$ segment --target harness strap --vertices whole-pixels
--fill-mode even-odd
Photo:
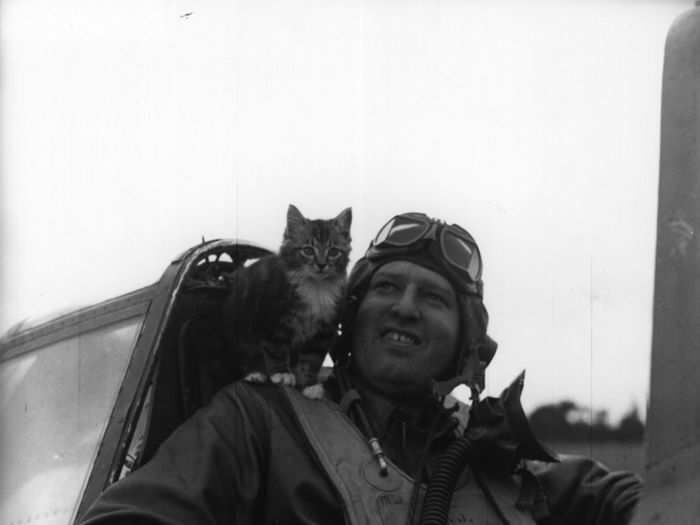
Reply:
[[[346,523],[354,525],[385,525],[375,509],[367,508],[373,506],[370,501],[365,501],[370,496],[376,496],[376,491],[370,493],[363,491],[357,471],[357,463],[361,465],[361,475],[374,487],[396,497],[378,498],[378,505],[390,506],[404,500],[395,492],[402,487],[412,488],[411,480],[392,464],[386,477],[380,476],[378,467],[364,438],[348,418],[327,400],[322,399],[311,402],[292,388],[286,387],[283,389],[309,442],[314,450],[325,471],[340,494],[344,507]]]
[[[359,393],[354,389],[349,389],[343,396],[340,401],[339,406],[341,411],[346,414],[349,412],[350,408],[353,404],[357,402],[361,399]]]
[[[287,398],[306,437],[321,465],[340,496],[347,525],[404,525],[408,522],[415,482],[409,476],[389,460],[386,475],[382,476],[365,438],[346,415],[340,411],[337,405],[327,400],[309,400],[292,388],[285,386],[282,390]],[[470,470],[466,484],[455,491],[449,513],[449,524],[467,523],[482,524],[495,523],[499,516],[495,514],[489,497],[495,500],[511,525],[533,525],[532,516],[516,507],[515,502],[519,492],[517,485],[507,480],[496,479],[486,475],[478,481]],[[425,492],[425,485],[419,484],[416,489],[417,495],[416,515],[420,515],[420,510]],[[488,495],[481,489],[480,484],[487,484]]]

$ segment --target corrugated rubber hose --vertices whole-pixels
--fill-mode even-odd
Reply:
[[[420,525],[444,525],[448,523],[449,510],[454,492],[458,479],[472,458],[474,451],[474,444],[468,437],[462,436],[454,441],[445,451],[438,461],[437,469],[432,476],[426,492],[420,518]],[[503,513],[487,486],[481,479],[476,470],[474,474],[477,482],[493,509],[504,525],[511,525]]]
[[[421,513],[420,525],[443,525],[447,524],[449,509],[457,480],[469,461],[473,448],[471,440],[465,436],[457,439],[447,448],[438,461],[437,468],[432,477],[428,486]]]

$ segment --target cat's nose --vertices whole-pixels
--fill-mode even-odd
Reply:
[[[317,263],[317,268],[318,266],[319,271],[323,271],[327,265],[326,263]]]

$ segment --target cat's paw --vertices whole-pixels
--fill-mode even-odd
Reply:
[[[243,380],[250,383],[265,383],[268,381],[268,377],[264,373],[260,372],[251,372],[245,376]]]
[[[305,398],[316,400],[323,399],[325,396],[325,390],[323,385],[319,383],[319,384],[310,385],[302,390],[302,394]]]
[[[281,373],[276,373],[271,376],[270,379],[272,383],[286,386],[290,386],[292,387],[296,385],[296,380],[294,374],[286,372]]]

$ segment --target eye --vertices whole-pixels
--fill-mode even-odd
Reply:
[[[432,292],[428,292],[424,295],[430,302],[438,304],[445,306],[449,306],[447,299],[442,295],[438,293]]]
[[[332,259],[334,259],[338,258],[341,254],[342,252],[338,249],[333,247],[328,250],[328,257]]]
[[[391,292],[397,289],[398,287],[393,281],[382,279],[377,281],[373,284],[372,288],[380,292]]]
[[[302,254],[307,257],[313,257],[314,255],[314,251],[312,247],[308,246],[304,246],[301,250]]]

